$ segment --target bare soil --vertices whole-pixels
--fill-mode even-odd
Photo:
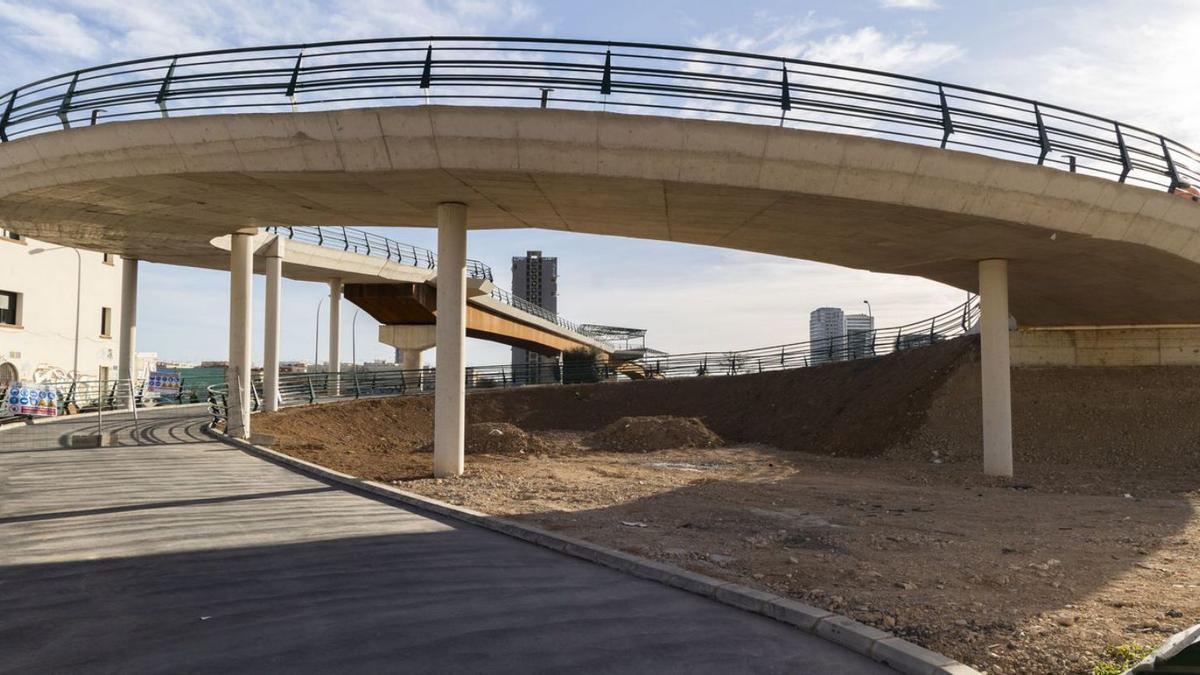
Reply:
[[[472,455],[463,478],[442,481],[430,478],[431,398],[409,397],[290,409],[259,418],[258,430],[277,436],[277,448],[301,458],[475,509],[504,516],[799,599],[854,617],[992,673],[1089,673],[1108,644],[1155,644],[1200,619],[1200,467],[1194,421],[1200,417],[1200,378],[1196,369],[1037,370],[1014,375],[1015,397],[1032,384],[1040,404],[1015,406],[1019,454],[1015,481],[981,476],[972,424],[974,343],[960,341],[884,359],[779,373],[683,381],[540,388],[468,395],[468,421],[503,423],[504,438],[521,439],[508,424],[530,435],[523,448],[510,445]],[[633,413],[698,418],[727,441],[723,446],[618,453],[589,447],[589,434]],[[778,397],[774,402],[754,394],[758,384]],[[1170,405],[1176,417],[1157,416]]]
[[[694,417],[684,418],[668,416],[643,416],[639,417],[624,417],[587,436],[585,444],[594,449],[624,452],[647,452],[659,450],[715,447],[723,444],[722,440],[700,420]]]

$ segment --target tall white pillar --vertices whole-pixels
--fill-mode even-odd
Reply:
[[[130,394],[127,406],[132,409],[135,405],[136,384],[135,378],[139,374],[135,372],[136,352],[136,329],[138,270],[138,259],[122,257],[121,313],[120,317],[118,378],[129,382]]]
[[[278,410],[279,400],[279,334],[282,264],[284,253],[284,239],[276,236],[264,251],[266,278],[264,336],[264,397],[263,406],[265,411],[274,412]]]
[[[437,208],[438,239],[437,286],[435,418],[434,431],[434,477],[448,477],[461,475],[464,465],[465,382],[466,271],[467,206],[459,203],[442,203]]]
[[[251,325],[253,254],[251,247],[252,238],[258,232],[253,227],[234,232],[231,239],[230,277],[229,366],[226,372],[228,391],[227,433],[235,437],[248,439],[250,435],[251,385]]]
[[[342,295],[342,279],[334,278],[329,281],[330,292],[329,297],[329,328],[328,347],[329,351],[327,372],[336,376],[340,371],[340,310]],[[340,380],[335,376],[332,385],[332,395],[340,395]]]
[[[1013,472],[1012,424],[1011,405],[1009,320],[1007,268],[1007,261],[1002,259],[979,261],[981,314],[980,324],[981,344],[982,398],[984,469],[986,475],[1011,477]]]

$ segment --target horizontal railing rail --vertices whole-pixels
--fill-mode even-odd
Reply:
[[[359,228],[339,226],[267,226],[264,230],[287,239],[363,255],[382,258],[399,264],[428,269],[437,269],[437,255],[431,250],[400,242]],[[467,259],[467,275],[472,278],[494,281],[492,270],[489,266],[477,260]]]
[[[623,375],[630,379],[737,375],[814,366],[835,362],[878,357],[898,351],[928,346],[969,333],[978,321],[980,309],[977,297],[972,296],[962,305],[932,318],[896,327],[850,333],[843,338],[792,343],[745,350],[649,356],[633,360],[583,363],[565,361],[522,365],[502,365],[470,367],[466,369],[466,387],[475,390],[535,385],[587,383],[617,380]],[[429,393],[434,390],[436,371],[432,367],[419,370],[384,369],[354,370],[332,373],[286,373],[280,375],[280,406],[314,404],[332,400],[378,396]],[[225,420],[228,407],[228,388],[224,382],[208,387],[210,407],[214,420]],[[262,379],[256,375],[251,388],[251,410],[261,410],[263,398]]]
[[[0,96],[0,142],[57,129],[115,121],[198,114],[340,109],[349,106],[440,104],[531,106],[617,111],[748,122],[870,136],[1002,157],[1172,191],[1200,182],[1200,155],[1186,145],[1149,130],[1071,108],[972,87],[869,69],[735,51],[643,43],[539,38],[458,36],[370,39],[219,50],[141,59],[87,68],[25,84]]]

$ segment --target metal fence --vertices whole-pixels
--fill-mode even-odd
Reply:
[[[961,306],[932,318],[902,326],[872,330],[848,331],[845,335],[826,339],[771,346],[747,350],[651,356],[638,361],[647,374],[664,377],[686,377],[710,375],[733,375],[781,370],[882,356],[899,351],[932,345],[968,333],[979,319],[979,302],[975,295]]]
[[[587,364],[550,362],[531,366],[500,365],[468,367],[465,376],[467,389],[474,390],[540,385],[585,383],[635,379],[737,375],[807,367],[837,362],[878,357],[895,352],[933,345],[968,333],[979,319],[979,299],[973,295],[963,305],[929,319],[897,327],[851,333],[840,339],[800,342],[746,350],[651,356],[623,362],[598,362]],[[382,369],[378,370],[357,370],[335,373],[293,373],[280,375],[280,406],[323,403],[334,400],[434,392],[436,369],[426,368],[421,370]],[[226,418],[229,402],[228,388],[224,382],[208,388],[210,410],[215,422]],[[251,387],[251,410],[262,410],[263,388],[261,377],[256,376]]]
[[[977,88],[868,69],[732,51],[645,43],[505,37],[402,37],[208,51],[135,60],[83,69],[25,84],[0,96],[0,141],[61,128],[163,116],[283,110],[323,110],[384,105],[439,104],[533,106],[615,111],[749,122],[861,135],[1003,157],[1172,191],[1200,180],[1200,155],[1189,147],[1150,130],[1070,108]]]

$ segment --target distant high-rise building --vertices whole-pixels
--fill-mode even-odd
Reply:
[[[874,332],[874,321],[872,315],[862,314],[845,315],[847,354],[848,359],[857,359],[869,357],[875,355]]]
[[[842,308],[825,307],[814,310],[810,315],[810,345],[811,351],[810,364],[819,364],[846,359],[846,319]]]
[[[542,251],[528,251],[524,257],[512,257],[512,292],[519,298],[526,300],[552,312],[557,313],[557,257],[543,257]],[[557,361],[523,349],[513,347],[512,352],[513,378],[531,382],[552,382],[555,378],[553,368]]]

